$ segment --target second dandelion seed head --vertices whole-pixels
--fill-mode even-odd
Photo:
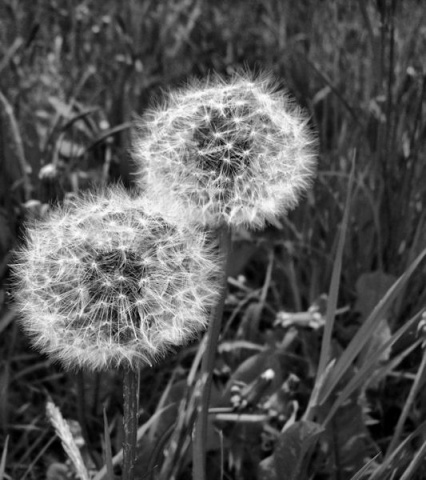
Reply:
[[[214,252],[200,231],[184,225],[173,216],[160,213],[156,206],[145,200],[134,200],[117,188],[99,196],[91,196],[53,212],[47,221],[39,223],[28,230],[28,242],[19,255],[19,261],[15,267],[18,286],[17,295],[25,329],[31,336],[35,345],[69,368],[85,367],[96,370],[121,366],[136,368],[142,364],[151,364],[171,350],[187,342],[206,326],[209,308],[217,297],[217,264]]]
[[[307,125],[307,120],[301,111],[291,101],[286,93],[278,92],[267,76],[253,78],[248,75],[239,75],[226,82],[216,76],[204,82],[193,81],[186,89],[170,93],[164,104],[146,115],[142,123],[142,136],[136,141],[135,158],[141,169],[141,182],[150,194],[160,197],[178,197],[198,221],[209,226],[217,226],[224,223],[234,226],[244,225],[254,228],[259,228],[296,205],[300,194],[310,183],[315,166],[315,140]]]

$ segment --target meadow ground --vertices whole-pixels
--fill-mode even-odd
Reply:
[[[130,152],[135,118],[161,99],[165,89],[180,87],[191,76],[202,78],[214,71],[227,77],[242,68],[270,72],[309,113],[319,141],[318,172],[313,186],[295,210],[261,231],[235,230],[221,334],[214,368],[207,445],[207,479],[269,480],[280,479],[423,479],[426,475],[425,317],[426,159],[426,8],[421,0],[333,1],[244,0],[207,2],[202,0],[105,2],[42,0],[30,2],[3,0],[0,7],[0,369],[0,480],[84,478],[112,478],[104,460],[113,457],[115,475],[120,475],[120,453],[123,435],[122,382],[119,373],[66,372],[32,347],[20,327],[10,285],[12,253],[23,241],[26,221],[43,217],[54,202],[64,202],[81,192],[120,181],[129,189],[136,181]],[[192,449],[190,439],[194,419],[197,372],[204,342],[196,341],[155,367],[142,370],[140,381],[140,440],[136,478],[191,479]],[[79,474],[55,431],[66,431],[62,417],[67,420],[84,464]]]

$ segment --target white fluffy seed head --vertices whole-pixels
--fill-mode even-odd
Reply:
[[[240,73],[227,82],[217,76],[204,82],[192,81],[187,88],[169,93],[163,105],[152,110],[142,119],[140,136],[135,140],[134,157],[140,171],[140,183],[149,195],[159,198],[179,198],[198,222],[211,227],[226,223],[232,226],[246,226],[252,228],[262,228],[266,221],[271,221],[295,206],[301,193],[310,185],[316,164],[316,139],[308,126],[308,121],[301,109],[294,105],[286,92],[276,90],[276,86],[266,74],[255,77]]]
[[[15,269],[18,302],[22,315],[22,325],[38,348],[71,369],[85,367],[92,370],[122,367],[137,368],[144,364],[151,364],[179,346],[188,342],[206,326],[209,310],[218,297],[218,263],[214,247],[201,231],[178,220],[176,216],[165,217],[159,210],[164,210],[144,199],[132,199],[123,190],[115,188],[97,196],[88,196],[53,212],[47,220],[33,225],[27,231],[27,244],[17,254]]]

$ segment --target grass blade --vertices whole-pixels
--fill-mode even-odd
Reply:
[[[6,463],[7,452],[8,446],[9,436],[7,436],[5,442],[2,454],[0,465],[0,480],[3,480],[4,478]]]
[[[345,241],[349,218],[350,202],[354,179],[354,159],[352,169],[350,176],[348,190],[343,218],[339,238],[336,256],[334,263],[328,299],[327,306],[325,327],[322,341],[321,352],[317,374],[318,379],[323,373],[330,359],[331,345],[331,338],[333,329],[339,289],[342,264],[342,260]]]
[[[347,229],[349,220],[349,216],[350,204],[354,179],[355,153],[354,154],[347,195],[344,213],[338,243],[335,261],[334,262],[330,287],[327,305],[325,326],[322,341],[320,357],[315,384],[317,384],[320,380],[324,381],[324,373],[330,360],[331,344],[331,340],[337,306],[338,296],[342,266],[342,261]],[[314,396],[311,396],[304,419],[309,419],[313,407],[316,403]]]
[[[362,480],[364,477],[370,470],[372,466],[380,454],[378,453],[365,464],[356,474],[352,476],[350,480]]]
[[[368,480],[381,480],[388,477],[384,476],[385,472],[390,470],[393,461],[399,462],[398,461],[399,456],[403,451],[417,436],[421,435],[424,436],[426,429],[426,422],[423,422],[418,428],[404,439],[398,447],[393,451],[392,455],[386,458],[383,462],[374,472],[369,478]],[[421,449],[426,445],[426,442]],[[408,480],[409,476],[405,479]],[[419,452],[417,452],[416,457]]]
[[[395,428],[394,434],[387,450],[386,455],[387,456],[394,450],[400,438],[406,420],[408,416],[409,411],[414,402],[416,396],[423,380],[426,368],[426,355],[423,354],[422,360],[411,388],[407,399],[405,403],[397,424]]]
[[[408,480],[412,478],[416,471],[424,461],[426,453],[426,442],[424,442],[420,449],[417,451],[409,465],[404,473],[401,478],[401,480]]]
[[[330,409],[325,421],[324,424],[328,423],[341,405],[347,400],[352,393],[366,383],[366,381],[372,374],[377,367],[377,363],[384,351],[391,346],[403,336],[416,321],[419,317],[421,313],[418,313],[407,322],[386,342],[367,359],[362,366],[356,373],[350,381],[339,394],[336,400]]]
[[[108,423],[105,406],[104,406],[103,410],[104,426],[105,448],[105,462],[107,473],[108,480],[114,480],[114,474],[112,456],[112,452],[110,436]]]
[[[222,291],[208,328],[206,350],[203,359],[201,369],[201,388],[198,412],[193,435],[193,477],[199,480],[206,480],[206,450],[208,419],[208,412],[212,380],[213,371],[222,320],[223,310],[227,292],[227,281],[229,266],[229,261],[232,242],[232,235],[231,230],[227,227],[223,227],[218,231],[219,245],[223,260],[223,268]]]
[[[337,362],[333,370],[327,379],[324,387],[319,396],[320,405],[324,403],[365,345],[369,340],[379,326],[382,315],[401,292],[404,288],[412,275],[426,255],[426,248],[410,266],[404,274],[396,281],[366,320],[356,334]]]
[[[137,432],[137,436],[138,442],[143,438],[147,431],[158,418],[162,413],[173,406],[173,404],[171,404],[159,410],[157,410],[155,414],[151,416],[149,420],[141,426],[139,428]],[[107,478],[107,466],[104,466],[95,476],[92,480],[103,480]],[[113,466],[119,464],[123,459],[123,450],[121,449],[112,459]]]

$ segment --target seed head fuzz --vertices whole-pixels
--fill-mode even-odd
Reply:
[[[201,231],[178,220],[176,214],[167,216],[152,203],[145,199],[130,198],[122,189],[113,188],[100,195],[90,195],[52,212],[47,220],[39,222],[28,229],[26,245],[18,252],[15,273],[17,281],[17,298],[22,317],[22,325],[31,337],[35,346],[70,369],[84,367],[95,371],[121,366],[136,368],[142,364],[150,365],[170,351],[188,342],[206,326],[208,313],[217,296],[217,262],[213,247],[209,247],[205,235]]]
[[[295,105],[286,92],[278,91],[267,75],[256,77],[241,73],[226,81],[217,76],[211,77],[206,82],[194,80],[186,88],[169,93],[164,103],[149,111],[141,121],[141,133],[135,143],[134,156],[140,172],[140,183],[150,196],[169,200],[172,204],[175,197],[183,202],[188,211],[198,222],[211,227],[226,223],[233,227],[242,225],[252,228],[262,228],[267,221],[272,221],[295,206],[301,193],[310,185],[316,163],[315,154],[316,140],[308,125],[308,120],[302,110]]]

